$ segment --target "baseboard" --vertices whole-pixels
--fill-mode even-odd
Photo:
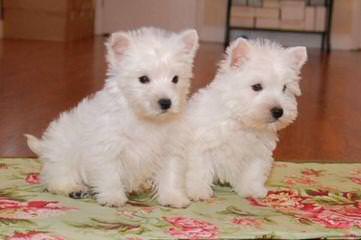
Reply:
[[[359,39],[353,39],[351,35],[337,35],[332,37],[332,47],[333,49],[350,50],[354,50],[359,48],[358,42],[357,40]]]

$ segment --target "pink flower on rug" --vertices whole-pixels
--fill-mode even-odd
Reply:
[[[328,228],[345,229],[351,228],[355,226],[356,227],[361,228],[361,212],[359,209],[355,212],[354,210],[346,209],[332,210],[334,209],[326,209],[315,215],[310,218],[313,222],[316,222]]]
[[[51,215],[57,215],[71,210],[75,210],[75,208],[70,208],[62,206],[56,201],[46,201],[40,200],[24,202],[13,200],[8,199],[0,198],[0,208],[2,217],[17,219],[29,219],[35,217],[43,217]]]
[[[136,215],[136,211],[122,210],[120,210],[116,213],[122,216],[124,216],[130,218],[134,218]]]
[[[64,238],[60,237],[51,236],[44,232],[32,231],[28,232],[16,232],[11,236],[7,237],[6,240],[65,240]]]
[[[361,204],[359,203],[361,202],[357,201],[359,199],[359,195],[357,193],[353,192],[344,192],[343,191],[342,196],[347,199],[355,202],[355,205]]]
[[[165,217],[164,219],[168,222],[174,226],[168,229],[168,233],[173,236],[177,238],[186,239],[213,239],[217,238],[218,232],[218,227],[210,223],[203,221],[185,217]]]
[[[351,178],[352,182],[353,182],[357,184],[361,185],[361,177],[351,177],[350,180]]]
[[[0,163],[0,170],[3,169],[8,169],[8,166],[6,164],[2,163]]]
[[[18,209],[22,207],[22,203],[21,202],[9,199],[0,198],[0,210],[7,209]]]
[[[319,189],[314,191],[310,191],[309,190],[308,195],[313,196],[327,196],[329,195],[329,191],[327,191],[329,190]]]
[[[361,175],[361,169],[355,169],[351,171],[351,175],[359,175],[357,176]]]
[[[361,207],[360,202],[356,201],[351,205],[343,205],[342,202],[338,205],[327,205],[318,208],[318,211],[304,212],[305,216],[310,220],[316,223],[318,223],[328,228],[342,229],[346,229],[350,228],[355,227],[361,228]],[[347,192],[342,193],[343,197],[353,201],[357,197],[357,193]]]
[[[127,210],[127,208],[117,210],[117,214],[130,218],[133,218],[138,216],[141,215],[145,215],[150,213],[154,211],[154,208],[152,207],[138,207],[140,208],[136,208],[136,210]]]
[[[281,190],[277,191],[269,191],[266,197],[262,199],[256,198],[248,198],[249,201],[253,206],[271,207],[279,209],[292,209],[296,208],[299,209],[303,207],[304,206],[302,202],[307,197],[300,196],[297,191],[289,190]]]
[[[305,169],[301,171],[302,174],[306,176],[310,176],[319,177],[323,175],[322,173],[325,171],[321,170],[316,170],[308,168],[309,169]]]
[[[294,212],[297,214],[305,215],[316,214],[322,212],[324,209],[324,207],[320,205],[313,203],[303,203],[302,207],[298,208]]]
[[[261,227],[262,223],[262,221],[258,219],[247,217],[235,217],[234,219],[233,217],[232,223],[237,225],[244,226],[256,227],[257,228]]]
[[[277,161],[273,163],[273,166],[277,167],[284,168],[288,167],[287,163],[281,162],[277,162]]]
[[[328,197],[330,193],[322,190],[310,192],[310,196],[300,196],[296,191],[288,190],[282,191],[270,191],[264,199],[248,198],[251,204],[255,206],[271,207],[283,213],[290,214],[302,222],[308,221],[310,222],[317,223],[327,228],[340,229],[348,229],[354,227],[361,228],[361,202],[357,201],[358,197],[357,193],[347,192],[342,193],[342,196],[348,200],[346,200],[348,205],[344,205],[342,201],[335,205],[331,205],[327,204],[321,205],[314,201],[311,196],[320,197]],[[350,206],[350,201],[354,202]]]
[[[29,218],[39,216],[47,216],[60,214],[67,211],[72,210],[74,210],[74,208],[69,208],[61,206],[55,201],[44,201],[41,200],[37,201],[30,201],[23,207],[22,212],[18,215],[24,218]]]
[[[284,177],[286,178],[282,181],[289,185],[293,186],[291,185],[299,184],[308,185],[315,184],[316,182],[315,180],[307,176],[303,176],[301,177]]]
[[[154,211],[154,207],[141,207],[141,212],[145,214],[150,213]]]
[[[29,184],[33,185],[34,184],[40,184],[40,178],[39,173],[31,173],[27,175],[25,179],[25,181]]]

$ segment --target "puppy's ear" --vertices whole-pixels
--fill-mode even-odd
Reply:
[[[184,48],[183,48],[185,52],[189,54],[194,55],[199,45],[198,39],[198,35],[197,31],[193,29],[188,29],[190,30],[186,30],[180,33],[180,40],[182,41]]]
[[[128,34],[124,32],[114,32],[110,37],[106,45],[107,45],[108,51],[113,55],[115,59],[119,61],[123,56],[125,52],[129,47],[130,43],[130,40]]]
[[[243,38],[238,38],[230,44],[230,45],[226,51],[230,59],[230,63],[229,61],[231,67],[238,67],[242,65],[248,58],[250,53],[251,47],[247,40]]]
[[[295,66],[295,67],[299,69],[303,66],[307,59],[307,52],[306,47],[292,47],[286,49],[287,53],[290,57],[292,62]]]

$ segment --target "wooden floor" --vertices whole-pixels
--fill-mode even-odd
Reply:
[[[49,123],[53,119],[61,112],[72,107],[84,97],[100,89],[103,85],[105,70],[103,39],[97,38],[93,40],[86,40],[66,44],[60,43],[36,41],[24,41],[6,40],[0,41],[0,156],[16,157],[25,156],[33,156],[25,144],[23,133],[30,133],[39,136]],[[338,162],[361,162],[361,52],[333,51],[330,56],[321,56],[319,50],[309,50],[309,60],[304,69],[302,83],[303,95],[299,100],[299,116],[296,123],[281,132],[281,140],[275,154],[277,159],[284,160],[303,161]],[[216,64],[221,57],[223,49],[221,45],[217,44],[203,43],[200,48],[195,65],[195,78],[193,84],[193,92],[205,85],[212,79],[216,68]]]

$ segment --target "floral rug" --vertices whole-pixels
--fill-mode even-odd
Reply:
[[[0,159],[0,239],[11,240],[58,240],[73,239],[77,240],[88,239],[126,239],[130,240],[151,239],[269,239],[304,239],[317,238],[340,239],[361,239],[361,164],[299,164],[283,162],[276,162],[268,185],[270,190],[267,197],[263,199],[250,198],[244,199],[239,197],[226,186],[215,186],[216,196],[208,201],[195,203],[186,209],[175,209],[159,206],[147,195],[130,196],[131,200],[125,207],[115,209],[97,205],[93,199],[76,200],[47,193],[39,182],[40,162],[34,159]]]

